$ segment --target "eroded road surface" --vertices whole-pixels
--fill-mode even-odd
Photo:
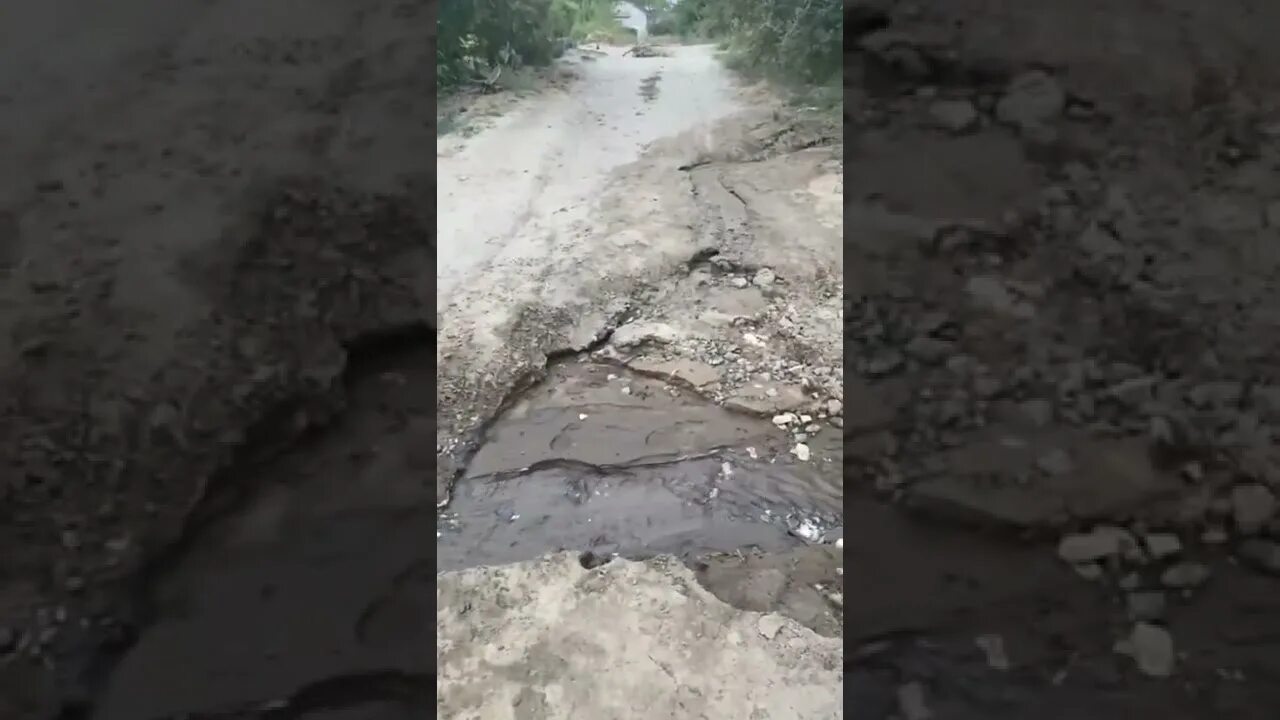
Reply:
[[[857,718],[1266,718],[1280,705],[1276,592],[1280,563],[1276,386],[1280,136],[1275,47],[1260,28],[1280,22],[1280,8],[1239,0],[1208,6],[1188,0],[1119,4],[982,0],[922,3],[846,1],[847,264],[845,448],[850,596],[844,612],[850,651],[846,713]],[[875,503],[895,509],[892,516],[861,512]]]
[[[0,718],[11,719],[228,715],[302,693],[284,716],[302,716],[310,708],[407,697],[426,709],[430,692],[412,678],[428,665],[379,666],[374,676],[326,676],[334,667],[269,661],[292,626],[269,632],[271,592],[292,599],[312,579],[328,590],[346,584],[310,537],[285,547],[262,512],[243,520],[253,530],[227,536],[219,521],[285,479],[252,470],[342,415],[360,358],[376,359],[399,342],[424,352],[432,342],[432,86],[429,6],[414,0],[292,2],[126,0],[109,7],[75,0],[6,6],[0,26],[0,365],[0,548]],[[232,659],[253,657],[262,682],[242,684],[225,672]],[[216,555],[225,534],[244,555]],[[414,396],[432,407],[429,376]],[[427,446],[431,416],[423,414],[420,445]],[[363,498],[387,497],[381,486]]]
[[[441,717],[689,717],[834,718],[840,713],[842,569],[840,294],[840,134],[834,117],[787,108],[761,88],[743,88],[723,68],[711,47],[669,45],[653,57],[629,57],[622,48],[574,51],[560,66],[576,80],[523,102],[474,136],[441,140],[440,177],[439,502],[438,711]]]

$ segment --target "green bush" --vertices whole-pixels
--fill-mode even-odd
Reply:
[[[837,79],[842,70],[843,23],[843,0],[680,0],[660,16],[659,22],[666,32],[674,31],[687,38],[720,41],[730,53],[733,65],[741,70],[776,78],[820,85]]]
[[[437,69],[439,86],[446,91],[472,79],[480,68],[502,65],[545,65],[562,53],[567,40],[581,40],[592,34],[609,35],[618,29],[612,0],[441,0],[439,7],[437,43]]]

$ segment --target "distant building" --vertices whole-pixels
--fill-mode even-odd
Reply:
[[[615,6],[615,16],[624,27],[629,28],[635,31],[638,43],[643,43],[647,38],[647,17],[643,10],[628,2],[618,2]]]

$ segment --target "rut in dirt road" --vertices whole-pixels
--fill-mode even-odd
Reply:
[[[421,607],[428,606],[435,564],[432,493],[422,480],[431,460],[422,442],[435,408],[427,334],[380,338],[353,348],[340,416],[279,454],[251,455],[228,470],[190,526],[188,537],[155,569],[141,601],[146,617],[137,643],[126,652],[111,675],[93,718],[100,720],[180,717],[193,712],[209,718],[232,717],[270,701],[283,701],[270,717],[304,717],[309,709],[351,708],[381,704],[410,714],[426,712],[432,663],[430,623],[419,619]],[[181,664],[173,664],[173,652],[200,648]]]

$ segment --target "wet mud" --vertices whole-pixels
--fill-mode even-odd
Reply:
[[[840,437],[832,432],[814,439],[814,457],[805,464],[788,455],[786,435],[767,419],[726,411],[689,389],[608,363],[574,361],[553,366],[546,381],[525,395],[492,425],[441,519],[440,569],[532,559],[550,551],[579,549],[606,557],[617,554],[633,558],[666,552],[689,558],[708,552],[754,548],[779,551],[818,540],[841,523]]]
[[[336,421],[276,458],[238,468],[234,480],[209,500],[201,526],[157,574],[146,600],[148,623],[112,673],[93,718],[100,720],[147,720],[183,717],[258,717],[238,714],[274,702],[276,717],[328,717],[308,713],[354,709],[370,702],[384,703],[388,712],[426,712],[410,683],[387,680],[387,673],[426,678],[433,666],[432,588],[436,571],[527,560],[561,549],[583,552],[585,562],[668,553],[684,556],[712,591],[738,605],[775,607],[831,635],[840,629],[827,593],[837,592],[839,553],[821,543],[841,527],[840,437],[816,439],[809,464],[786,455],[786,437],[766,419],[728,412],[682,388],[605,363],[563,362],[494,423],[433,534],[437,519],[427,438],[436,404],[427,347],[399,343],[351,360],[342,410]],[[791,560],[765,575],[783,580],[761,589],[755,566],[735,573],[737,563],[756,563],[756,551]],[[327,695],[316,688],[347,688]]]

